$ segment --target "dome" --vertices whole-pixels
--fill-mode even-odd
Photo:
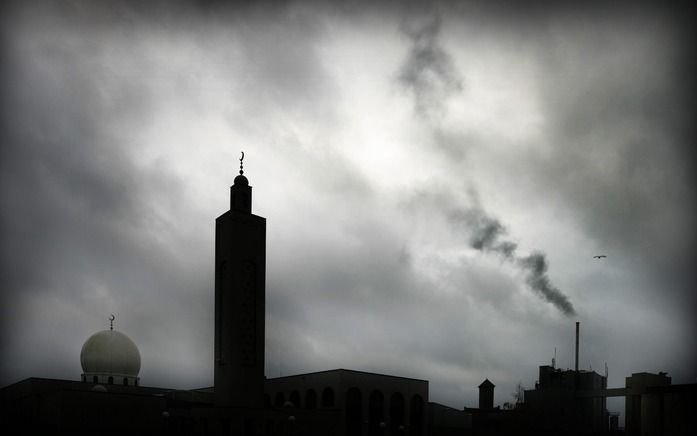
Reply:
[[[244,175],[240,174],[241,175],[236,176],[234,180],[234,185],[239,185],[248,186],[249,184],[248,180]]]
[[[141,363],[139,350],[131,339],[121,332],[112,330],[104,330],[94,334],[87,339],[82,348],[80,356],[81,365],[85,375],[116,375],[137,378],[140,368]]]

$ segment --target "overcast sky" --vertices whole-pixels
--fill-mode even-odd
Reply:
[[[141,350],[143,385],[182,388],[209,386],[213,383],[213,321],[214,221],[229,208],[229,188],[245,150],[245,173],[253,187],[253,212],[267,218],[266,373],[269,377],[338,368],[372,371],[430,380],[430,400],[457,407],[477,405],[477,385],[487,377],[496,385],[495,404],[511,401],[517,382],[533,388],[541,364],[550,364],[556,347],[558,367],[573,367],[574,322],[581,321],[580,367],[603,373],[607,361],[610,387],[620,387],[633,371],[667,371],[675,382],[696,382],[694,235],[695,160],[692,150],[694,111],[687,98],[693,91],[694,67],[684,11],[638,4],[532,9],[474,2],[392,2],[376,7],[350,1],[338,3],[282,2],[226,7],[209,2],[21,2],[2,11],[2,144],[0,164],[1,288],[0,385],[31,377],[80,378],[80,347],[91,334],[108,327],[108,314],[116,314],[115,328],[130,336]]]

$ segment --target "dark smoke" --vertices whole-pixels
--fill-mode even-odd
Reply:
[[[544,253],[540,252],[534,252],[526,257],[519,257],[515,255],[517,244],[507,240],[502,240],[502,236],[506,233],[505,227],[495,218],[488,215],[481,209],[472,207],[467,209],[452,211],[449,216],[451,222],[464,225],[470,236],[469,243],[471,247],[483,252],[493,252],[500,255],[506,260],[513,262],[527,272],[526,284],[547,301],[551,303],[568,316],[575,316],[575,311],[568,298],[557,288],[551,284],[547,274],[548,265]]]
[[[518,264],[527,270],[528,274],[526,281],[528,285],[545,299],[557,307],[568,316],[573,316],[576,314],[573,306],[565,295],[557,288],[551,284],[546,274],[548,266],[545,255],[540,252],[534,252],[530,255],[523,258],[518,258]]]
[[[517,246],[514,242],[508,241],[501,241],[500,237],[506,233],[505,227],[496,219],[485,214],[481,209],[475,208],[470,208],[462,210],[456,210],[450,213],[450,221],[463,223],[470,235],[469,243],[471,247],[481,251],[494,252],[502,256],[508,260],[513,260]]]
[[[415,20],[402,22],[401,31],[410,38],[412,45],[405,63],[401,67],[398,79],[405,88],[413,92],[416,112],[424,116],[440,115],[444,110],[443,103],[449,95],[458,92],[462,89],[461,80],[453,64],[452,58],[439,46],[438,39],[442,20],[437,16],[432,16],[425,19],[421,17]]]

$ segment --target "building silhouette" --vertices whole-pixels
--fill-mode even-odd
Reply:
[[[534,428],[541,434],[571,434],[577,432],[581,434],[600,434],[609,429],[609,417],[606,406],[606,397],[581,396],[579,393],[605,390],[607,386],[607,378],[591,371],[562,370],[547,365],[539,366],[539,380],[535,385],[535,389],[525,391],[525,405],[530,427]]]
[[[304,409],[331,408],[337,411],[337,417],[344,434],[351,436],[367,435],[400,434],[422,436],[426,434],[426,410],[428,402],[428,381],[389,375],[342,369],[268,379],[266,383],[266,404],[278,407],[285,406],[292,409]]]
[[[233,406],[259,409],[263,407],[264,377],[265,304],[266,220],[252,213],[252,188],[240,169],[240,174],[235,178],[230,194],[230,209],[216,219],[215,258],[215,357],[214,372],[215,400],[217,406]]]
[[[252,189],[241,168],[230,191],[230,209],[216,219],[215,269],[214,386],[190,390],[165,389],[142,386],[139,374],[141,363],[137,346],[123,333],[111,327],[88,337],[79,356],[83,370],[80,381],[30,378],[0,389],[0,416],[5,434],[212,435],[273,436],[372,436],[403,435],[428,436],[479,435],[609,434],[618,430],[606,408],[607,396],[626,396],[627,435],[657,434],[695,435],[696,385],[672,385],[666,374],[637,373],[627,378],[625,389],[607,389],[607,378],[591,371],[567,370],[541,365],[536,389],[525,391],[524,403],[509,409],[494,406],[494,384],[487,379],[479,386],[479,407],[457,409],[429,401],[429,381],[343,369],[273,378],[264,377],[266,219],[252,213]]]
[[[494,409],[494,390],[495,386],[489,379],[485,379],[479,386],[479,408],[485,410]]]

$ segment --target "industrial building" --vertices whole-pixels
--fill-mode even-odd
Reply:
[[[601,434],[608,429],[609,416],[607,410],[605,397],[581,396],[577,394],[583,391],[591,392],[605,390],[607,386],[607,378],[592,371],[564,370],[545,365],[539,367],[539,380],[535,385],[535,389],[525,391],[526,419],[529,427],[533,428],[541,434],[571,434],[575,432],[582,434]]]

